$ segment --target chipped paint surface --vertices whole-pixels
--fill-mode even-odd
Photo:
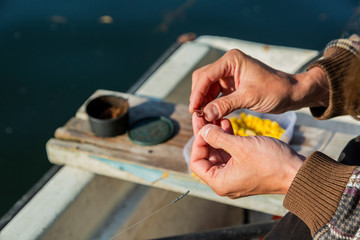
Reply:
[[[149,183],[152,183],[164,177],[167,173],[164,172],[156,169],[148,168],[143,167],[138,165],[115,161],[97,156],[93,155],[90,155],[89,157],[96,160],[103,162],[110,166],[132,174],[144,180]]]
[[[267,52],[270,50],[270,45],[267,45],[267,44],[263,46],[264,51]]]
[[[163,178],[167,178],[169,176],[168,172],[164,171],[162,177]]]

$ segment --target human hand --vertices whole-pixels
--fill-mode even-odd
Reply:
[[[207,124],[206,120],[193,114],[193,126],[195,137],[192,149],[190,165],[191,170],[201,179],[211,187],[218,195],[233,198],[262,194],[286,194],[298,170],[301,166],[305,158],[297,153],[290,147],[286,144],[274,138],[260,136],[248,137],[241,137],[232,135],[231,125],[228,120],[221,120],[221,127],[211,124]]]
[[[244,108],[259,112],[270,113],[281,113],[290,110],[298,109],[307,106],[323,106],[327,104],[328,98],[328,85],[326,76],[322,70],[316,67],[305,73],[297,74],[289,74],[272,68],[236,49],[229,51],[217,61],[213,63],[196,70],[193,74],[192,92],[190,98],[189,110],[192,114],[196,108],[203,107],[204,113],[206,120],[210,122],[222,118],[236,109]],[[222,97],[217,98],[221,92]]]

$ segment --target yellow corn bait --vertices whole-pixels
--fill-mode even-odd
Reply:
[[[268,119],[263,119],[259,117],[250,114],[242,113],[237,117],[231,117],[230,120],[235,135],[244,136],[254,136],[258,135],[267,136],[275,138],[280,139],[282,135],[285,131],[276,121],[272,121]]]

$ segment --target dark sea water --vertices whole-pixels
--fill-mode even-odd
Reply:
[[[0,5],[0,110],[0,217],[52,166],[46,158],[45,145],[48,139],[52,137],[56,128],[64,124],[91,93],[100,88],[121,91],[126,91],[176,39],[181,33],[194,32],[200,35],[218,35],[271,44],[321,50],[328,41],[341,36],[359,1],[339,0],[266,1],[254,0],[190,0],[186,1],[174,0],[134,0],[130,1],[112,0],[95,1],[65,0],[1,0]]]

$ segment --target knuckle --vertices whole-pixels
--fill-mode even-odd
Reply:
[[[200,78],[202,74],[206,74],[206,71],[209,67],[210,66],[212,65],[210,64],[197,69],[198,70],[193,71],[192,75],[192,79],[193,83],[195,80],[195,82]]]
[[[226,197],[233,199],[238,198],[236,193],[235,195],[234,192],[230,189],[231,188],[223,184],[218,186],[217,186],[216,190],[214,190],[219,196]]]
[[[229,193],[225,196],[228,197],[230,199],[237,199],[242,197],[241,193],[236,192],[232,192],[230,193]]]
[[[219,113],[221,116],[225,116],[226,115],[234,110],[234,106],[233,102],[226,98],[222,98],[220,99],[214,103],[214,106],[218,109]]]
[[[225,112],[226,109],[226,112],[225,113],[231,112],[236,109],[234,109],[234,105],[233,101],[232,101],[228,98],[224,98],[222,102],[221,103],[221,108],[223,108]]]
[[[192,74],[192,82],[198,81],[196,80],[198,79],[200,72],[199,74],[199,70],[195,70]]]
[[[236,197],[235,196],[231,194],[227,194],[226,197],[230,199],[236,199]]]
[[[236,64],[240,64],[242,61],[243,60],[246,58],[246,54],[238,49],[233,49],[229,50],[226,54],[226,57],[230,59],[230,60],[235,62]]]
[[[228,54],[233,55],[231,54],[236,54],[236,55],[241,53],[242,52],[238,49],[232,49],[228,51]]]
[[[221,188],[218,188],[214,189],[215,193],[220,196],[224,197],[228,195],[228,192],[224,190],[226,189],[220,187]]]
[[[236,57],[243,56],[243,52],[242,52],[238,49],[232,49],[228,51],[227,54],[228,56],[232,57]]]

